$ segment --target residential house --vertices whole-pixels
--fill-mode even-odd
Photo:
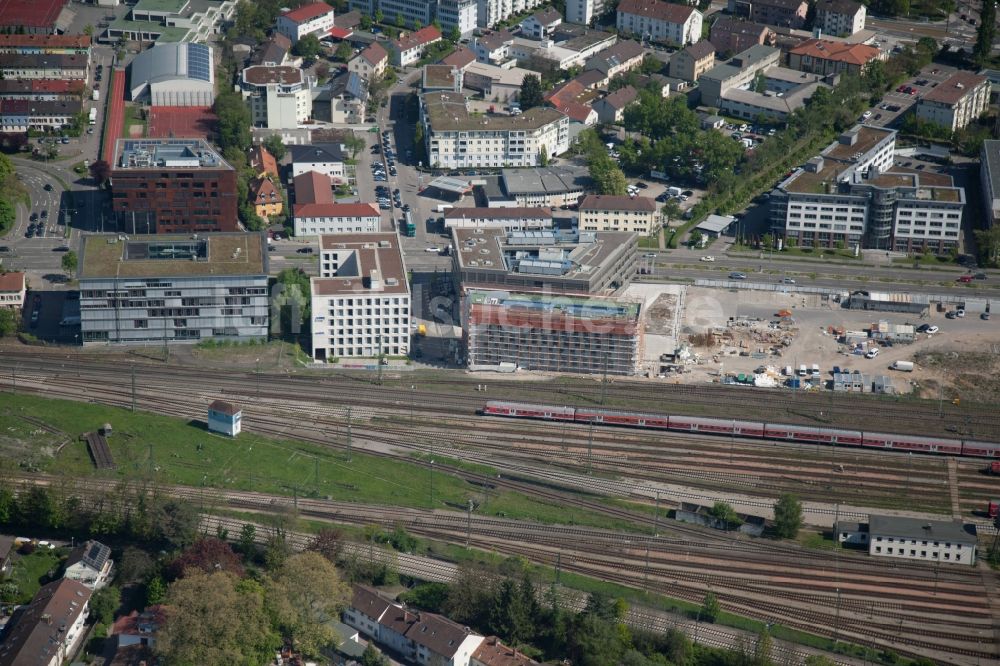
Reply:
[[[283,34],[279,32],[274,32],[267,41],[260,45],[252,57],[250,63],[251,65],[274,66],[294,66],[297,59],[290,55],[292,44],[291,40]]]
[[[702,40],[685,48],[674,54],[670,61],[670,76],[687,81],[697,81],[704,72],[712,68],[715,63],[715,48],[710,40]]]
[[[709,39],[719,54],[733,54],[740,53],[756,45],[763,45],[774,46],[776,35],[771,29],[764,25],[726,16],[719,16],[711,26]]]
[[[753,22],[776,26],[799,29],[804,26],[808,10],[808,4],[806,0],[728,0],[728,10],[731,15],[748,19]]]
[[[585,71],[576,76],[572,80],[582,85],[585,90],[596,90],[602,87],[608,83],[608,78],[600,71],[595,69]]]
[[[320,37],[327,35],[334,26],[334,9],[323,2],[313,2],[285,12],[277,17],[276,30],[288,38],[293,45],[306,35],[311,34]]]
[[[834,74],[845,74],[859,75],[863,73],[870,62],[885,59],[886,55],[877,48],[863,44],[853,44],[821,39],[809,39],[788,51],[788,64],[791,69],[825,75]]]
[[[638,196],[634,197],[603,195],[586,195],[579,204],[579,231],[597,231],[602,232],[611,231],[637,233],[643,236],[651,235],[659,229],[660,219],[657,203],[651,198]]]
[[[425,50],[429,45],[441,41],[442,37],[441,31],[434,26],[430,25],[391,42],[390,45],[394,66],[404,67],[416,62],[422,57]]]
[[[566,4],[566,19],[568,23],[582,25],[589,25],[599,16],[604,12],[607,4],[610,4],[605,0],[569,0]]]
[[[479,62],[488,64],[501,65],[510,60],[510,48],[514,38],[512,34],[505,30],[481,35],[474,39],[471,46]]]
[[[522,35],[531,38],[540,40],[544,38],[551,37],[556,27],[562,23],[562,16],[559,11],[550,7],[533,14],[521,22]]]
[[[916,111],[917,118],[955,131],[965,127],[985,113],[989,105],[991,87],[987,77],[966,71],[957,71],[918,100]]]
[[[277,161],[273,155],[261,144],[256,144],[250,148],[248,159],[248,163],[257,178],[278,178],[279,176]]]
[[[383,598],[372,588],[354,583],[352,587],[352,598],[350,603],[343,612],[343,621],[349,626],[356,629],[367,637],[377,642],[381,641],[380,623],[392,606],[401,607]]]
[[[26,274],[22,272],[9,272],[5,273],[0,273],[0,307],[15,309],[19,310],[23,308],[25,304],[26,292]]]
[[[380,211],[375,203],[302,203],[297,200],[293,208],[294,235],[298,238],[329,234],[378,233],[380,224]]]
[[[447,65],[462,71],[470,64],[477,61],[476,54],[471,50],[464,46],[460,46],[451,53],[440,61],[440,64]]]
[[[470,658],[469,666],[535,666],[539,664],[514,648],[504,645],[497,636],[491,636],[484,639],[479,646],[472,654]]]
[[[682,46],[698,42],[701,38],[703,17],[701,13],[691,6],[667,3],[662,0],[621,0],[617,8],[617,17],[616,26],[620,32],[630,33],[641,39],[663,42]]]
[[[383,46],[377,42],[372,42],[348,63],[348,71],[356,73],[369,82],[376,81],[382,77],[388,65],[389,55]]]
[[[585,65],[585,69],[602,71],[606,78],[611,79],[620,74],[628,72],[641,66],[645,55],[645,50],[639,43],[632,40],[623,40],[618,42],[589,59]]]
[[[625,108],[637,100],[638,96],[638,92],[632,85],[628,85],[609,94],[603,98],[592,103],[593,109],[597,113],[599,122],[609,124],[618,124],[622,122]]]
[[[109,631],[109,636],[113,638],[119,648],[136,645],[151,647],[155,644],[156,635],[165,622],[166,615],[163,605],[151,605],[142,611],[134,610],[127,615],[119,617],[113,624]]]
[[[316,119],[334,123],[357,124],[363,122],[366,115],[368,96],[368,82],[357,72],[346,71],[336,76],[324,88],[316,89],[313,101],[313,114]]]
[[[422,665],[461,666],[469,666],[471,656],[483,641],[483,637],[462,626],[442,616],[430,613],[418,613],[415,620],[408,629],[405,635],[412,642],[417,663]]]
[[[92,590],[86,586],[72,579],[63,578],[43,586],[26,607],[22,607],[10,620],[0,647],[0,666],[20,666],[28,663],[34,666],[59,666],[72,659],[86,634],[85,627]]]
[[[60,131],[71,126],[78,120],[84,108],[79,100],[53,101],[35,101],[28,99],[0,99],[0,132],[24,133],[30,130],[47,131]]]
[[[816,11],[815,28],[821,30],[823,34],[838,36],[850,36],[865,29],[867,6],[853,0],[820,0],[816,5]]]
[[[346,161],[352,157],[341,144],[316,144],[312,145],[293,145],[288,147],[292,163],[292,178],[313,171],[327,175],[334,184],[346,183],[349,179]]]
[[[254,206],[255,212],[259,217],[266,219],[273,215],[280,215],[283,209],[283,200],[280,192],[270,178],[259,178],[252,181],[249,185],[249,198]]]
[[[97,541],[91,540],[74,549],[70,554],[65,564],[64,577],[79,582],[93,590],[96,590],[109,583],[113,562],[110,558],[111,548]]]
[[[546,101],[552,106],[569,117],[571,121],[588,126],[594,126],[599,120],[598,115],[591,104],[579,101],[586,91],[583,84],[573,79],[560,85],[545,95]]]

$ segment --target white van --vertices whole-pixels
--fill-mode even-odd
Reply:
[[[800,377],[805,377],[809,374],[807,368],[808,367],[804,364],[800,364],[799,368],[798,373]]]
[[[906,372],[912,372],[914,368],[914,364],[912,361],[908,361],[896,360],[889,368],[899,371]]]
[[[811,368],[811,377],[816,378],[820,377],[821,375],[819,365],[814,363]]]

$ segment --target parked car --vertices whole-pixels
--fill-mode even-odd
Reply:
[[[304,247],[296,250],[297,253],[306,254],[310,254],[314,251],[312,247]]]
[[[974,278],[978,280],[984,280],[988,279],[988,277],[986,273],[981,272],[974,274]]]
[[[880,349],[876,347],[871,349],[867,352],[865,356],[869,359],[873,359],[877,357],[879,353]]]
[[[958,278],[957,277],[957,282],[964,283],[968,283],[972,282],[974,276],[970,275],[963,275]]]
[[[960,318],[964,318],[966,314],[965,310],[962,308],[957,308],[955,312],[956,317]]]
[[[985,321],[988,321],[990,318],[990,313],[988,312],[985,312],[981,313],[980,318]]]

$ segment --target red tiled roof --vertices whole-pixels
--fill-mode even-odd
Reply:
[[[445,64],[459,69],[463,69],[471,63],[476,61],[476,56],[471,50],[461,45],[453,52],[441,60],[441,64]]]
[[[280,194],[271,180],[267,178],[262,178],[251,182],[250,187],[250,195],[252,200],[256,203],[276,203],[282,201]],[[263,202],[259,199],[263,196],[266,199]]]
[[[56,34],[0,34],[0,47],[57,48],[89,48],[91,44],[91,38],[85,35],[69,34],[62,35]]]
[[[258,173],[265,173],[276,177],[279,176],[277,162],[273,155],[262,145],[255,145],[250,149],[249,162],[252,169]]]
[[[393,45],[401,52],[410,50],[416,47],[425,45],[441,39],[442,35],[439,29],[433,26],[427,26],[395,41]]]
[[[304,204],[296,204],[293,209],[295,217],[329,217],[333,218],[340,217],[379,217],[380,213],[378,206],[373,203],[339,204],[333,203],[306,203]]]
[[[556,106],[556,109],[568,116],[571,120],[582,123],[586,123],[594,111],[590,106],[574,101],[569,101]]]
[[[67,0],[0,0],[0,26],[39,28],[54,28],[57,19],[63,7],[67,4]]]
[[[987,81],[986,77],[966,71],[958,71],[943,82],[938,84],[932,91],[923,97],[922,101],[929,101],[952,105],[956,103],[973,90]]]
[[[359,54],[373,66],[377,65],[388,57],[388,52],[381,45],[374,41]]]
[[[617,9],[618,13],[638,15],[671,23],[682,24],[691,16],[695,9],[690,6],[673,4],[656,0],[622,0],[619,4]]]
[[[849,44],[819,39],[810,39],[803,42],[789,51],[789,55],[809,56],[815,59],[842,62],[862,66],[879,56],[879,49],[862,44]]]
[[[209,409],[218,413],[224,414],[229,416],[233,416],[241,411],[239,408],[231,403],[219,400],[216,400],[209,404]]]
[[[25,287],[25,273],[21,272],[10,272],[8,273],[0,273],[0,292],[20,292]]]
[[[314,2],[286,12],[282,16],[296,23],[303,23],[324,15],[333,12],[333,8],[323,2]]]
[[[471,656],[478,662],[490,666],[530,666],[538,663],[515,649],[504,645],[496,636],[490,636],[485,639]]]
[[[336,26],[330,30],[329,35],[337,39],[343,40],[349,38],[353,33],[352,29]]]
[[[575,79],[571,79],[545,94],[545,99],[553,105],[557,107],[561,105],[574,100],[586,90],[585,86]]]
[[[296,204],[334,203],[330,177],[324,174],[316,171],[309,171],[295,177],[293,181]]]

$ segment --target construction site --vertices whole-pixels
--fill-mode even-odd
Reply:
[[[637,374],[641,367],[643,343],[643,309],[639,300],[613,298],[598,298],[493,290],[469,290],[464,299],[464,332],[469,370],[491,370],[505,372],[521,370],[627,376]]]

